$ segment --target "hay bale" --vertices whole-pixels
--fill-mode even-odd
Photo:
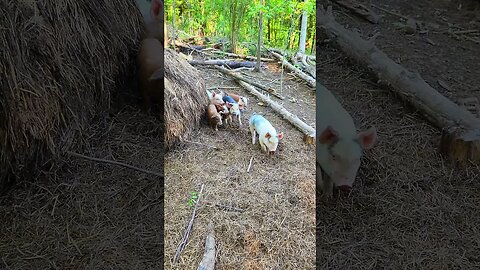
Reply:
[[[143,22],[134,1],[112,0],[19,1],[5,0],[0,2],[0,75],[0,173],[0,190],[4,190],[11,181],[13,175],[24,178],[50,161],[58,161],[61,155],[68,150],[80,150],[84,145],[82,134],[94,117],[102,117],[109,109],[111,95],[118,84],[119,79],[126,74],[127,67],[131,66],[137,51]]]
[[[193,131],[198,127],[201,120],[206,114],[206,108],[208,104],[208,96],[207,98],[205,83],[199,72],[173,50],[166,48],[165,51],[165,115],[165,146],[166,150],[172,147],[183,139],[187,139],[191,136]]]

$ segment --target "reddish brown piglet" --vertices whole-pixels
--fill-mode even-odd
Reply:
[[[222,125],[222,118],[220,114],[217,110],[216,106],[213,104],[209,104],[209,105],[207,108],[207,115],[210,126],[216,130],[214,131],[218,131],[218,126],[221,125]]]

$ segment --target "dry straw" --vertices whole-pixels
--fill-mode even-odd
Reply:
[[[109,108],[111,94],[115,91],[116,81],[121,83],[136,51],[141,29],[141,16],[135,6],[134,1],[107,0],[91,1],[19,1],[5,0],[0,3],[0,74],[0,149],[0,190],[4,189],[13,179],[12,174],[24,175],[57,158],[68,150],[78,150],[84,145],[83,132],[94,117],[104,115]]]
[[[194,130],[199,124],[201,119],[205,114],[208,100],[205,83],[198,71],[189,64],[174,51],[167,48],[165,51],[165,140],[165,146],[167,149],[178,143],[183,139],[188,139]]]

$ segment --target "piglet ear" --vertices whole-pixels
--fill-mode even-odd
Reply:
[[[271,135],[268,131],[265,135],[265,138],[269,139],[271,136]]]
[[[318,140],[320,144],[328,144],[332,143],[338,139],[338,133],[330,126],[328,126],[320,135]]]
[[[283,133],[281,132],[277,134],[278,139],[281,139],[279,140],[283,139]]]
[[[376,128],[374,127],[371,128],[365,131],[359,133],[358,136],[360,145],[363,149],[367,150],[373,147],[377,139],[377,137]]]
[[[163,1],[159,0],[152,0],[151,3],[150,13],[152,17],[152,18],[156,18],[159,14],[161,10],[163,13]]]
[[[216,94],[215,91],[212,91],[212,97],[215,97]]]

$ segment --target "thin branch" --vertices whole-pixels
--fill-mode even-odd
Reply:
[[[66,152],[70,155],[94,161],[112,164],[121,166],[135,170],[149,174],[155,175],[159,177],[164,177],[164,175],[157,172],[147,170],[130,165],[123,163],[120,162],[103,159],[98,158],[90,157],[84,155],[69,151]]]
[[[174,262],[175,263],[178,261],[180,254],[184,249],[187,243],[189,235],[192,229],[194,220],[195,219],[196,211],[202,195],[204,187],[204,184],[202,184],[201,189],[200,189],[197,201],[196,201],[194,209],[192,213],[192,216],[184,233],[184,235],[181,242],[177,248],[173,263]]]
[[[249,163],[247,170],[247,174],[249,172],[251,167],[254,156],[252,156]]]

